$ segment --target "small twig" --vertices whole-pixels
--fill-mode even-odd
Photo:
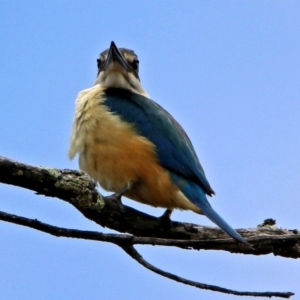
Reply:
[[[85,231],[73,229],[69,229],[50,225],[37,220],[6,213],[0,211],[0,220],[28,227],[59,237],[64,237],[84,239],[105,242],[109,242],[119,246],[129,255],[135,260],[146,268],[160,275],[176,281],[182,283],[202,289],[210,290],[234,295],[245,296],[268,297],[275,297],[288,298],[294,294],[290,292],[280,293],[282,292],[240,292],[212,285],[205,284],[189,280],[164,271],[152,265],[145,260],[143,258],[136,250],[133,246],[133,244],[163,245],[176,246],[189,242],[187,241],[171,240],[155,238],[135,237],[125,234],[105,234],[93,231]],[[188,241],[192,244],[210,242],[208,241]],[[223,240],[219,241],[210,241],[213,242],[227,242]]]
[[[146,261],[132,245],[119,245],[125,252],[140,264],[153,272],[165,277],[181,283],[196,287],[200,289],[204,289],[222,293],[230,294],[240,296],[268,297],[274,297],[289,298],[295,294],[288,292],[242,292],[228,289],[213,285],[205,284],[189,280],[178,276],[168,272],[166,272],[154,266]]]
[[[87,231],[75,229],[71,229],[60,227],[54,226],[40,221],[36,219],[32,219],[11,214],[0,211],[0,220],[20,225],[34,229],[57,237],[62,237],[82,239],[89,240],[106,242],[110,242],[115,244],[120,242],[124,240],[128,241],[132,239],[132,235],[122,234],[105,234],[100,232],[92,231]]]

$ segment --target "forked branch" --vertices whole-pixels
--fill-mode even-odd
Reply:
[[[152,244],[170,246],[167,240],[161,239],[160,238],[134,237],[130,235],[122,234],[105,234],[93,231],[84,231],[73,229],[69,229],[53,226],[39,221],[2,212],[0,212],[0,220],[1,220],[28,227],[59,237],[63,237],[74,238],[97,241],[108,242],[116,245],[120,247],[131,257],[144,267],[155,273],[175,281],[202,289],[229,294],[241,296],[272,297],[290,298],[294,294],[290,292],[242,292],[233,290],[189,280],[165,271],[154,266],[145,260],[133,246],[135,244],[154,245]],[[186,241],[177,240],[179,241],[174,241],[174,245],[179,242],[179,244]]]
[[[216,228],[200,226],[193,224],[176,222],[172,221],[168,226],[163,226],[159,219],[126,206],[122,209],[113,201],[103,198],[96,189],[96,185],[91,179],[81,172],[69,170],[63,170],[32,166],[10,160],[0,156],[0,182],[21,187],[32,190],[39,194],[50,197],[55,197],[69,203],[81,212],[84,216],[102,226],[110,228],[120,232],[125,232],[130,234],[103,234],[103,233],[62,228],[46,224],[35,220],[0,212],[0,220],[22,225],[56,236],[94,240],[116,244],[135,260],[150,270],[167,278],[203,289],[243,296],[278,297],[288,298],[294,294],[289,292],[284,293],[268,292],[259,293],[255,292],[240,292],[191,281],[161,270],[150,264],[135,250],[134,245],[139,244],[148,245],[171,246],[186,249],[193,249],[220,250],[246,254],[261,255],[271,253],[285,257],[294,258],[300,258],[300,232],[296,230],[285,230],[276,228],[272,222],[267,222],[255,228],[238,230],[252,245],[252,249],[229,238],[220,230]]]

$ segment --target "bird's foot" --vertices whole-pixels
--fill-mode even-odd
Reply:
[[[117,204],[119,208],[122,213],[126,210],[125,209],[121,200],[121,195],[120,197],[119,193],[114,193],[114,194],[107,196],[104,197],[106,201],[107,200],[112,201]]]
[[[159,217],[161,224],[165,227],[170,227],[171,222],[171,218],[170,218],[173,211],[173,209],[166,209],[166,211],[161,215],[163,216]]]
[[[104,197],[106,199],[115,202],[119,207],[122,212],[126,211],[121,200],[122,196],[131,189],[134,183],[133,181],[129,181],[126,186],[123,187],[120,191],[108,196]]]

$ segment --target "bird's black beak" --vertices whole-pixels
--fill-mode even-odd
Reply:
[[[103,69],[105,71],[109,65],[113,62],[118,63],[127,71],[131,71],[131,67],[130,67],[120,51],[119,50],[114,42],[112,41],[110,46],[107,58],[104,66]]]

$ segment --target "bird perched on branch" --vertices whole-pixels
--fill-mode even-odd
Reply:
[[[110,198],[120,200],[122,195],[139,202],[157,207],[168,208],[162,218],[169,218],[173,209],[191,210],[199,214],[204,214],[230,236],[241,243],[248,244],[246,240],[225,222],[214,210],[208,202],[206,195],[212,196],[214,192],[207,179],[191,142],[184,130],[168,112],[150,98],[142,86],[139,77],[139,61],[137,55],[131,50],[117,47],[112,41],[110,48],[102,53],[97,61],[98,67],[98,73],[94,86],[80,92],[76,101],[76,108],[69,152],[70,159],[79,154],[79,168],[89,174],[103,189],[116,193]]]

